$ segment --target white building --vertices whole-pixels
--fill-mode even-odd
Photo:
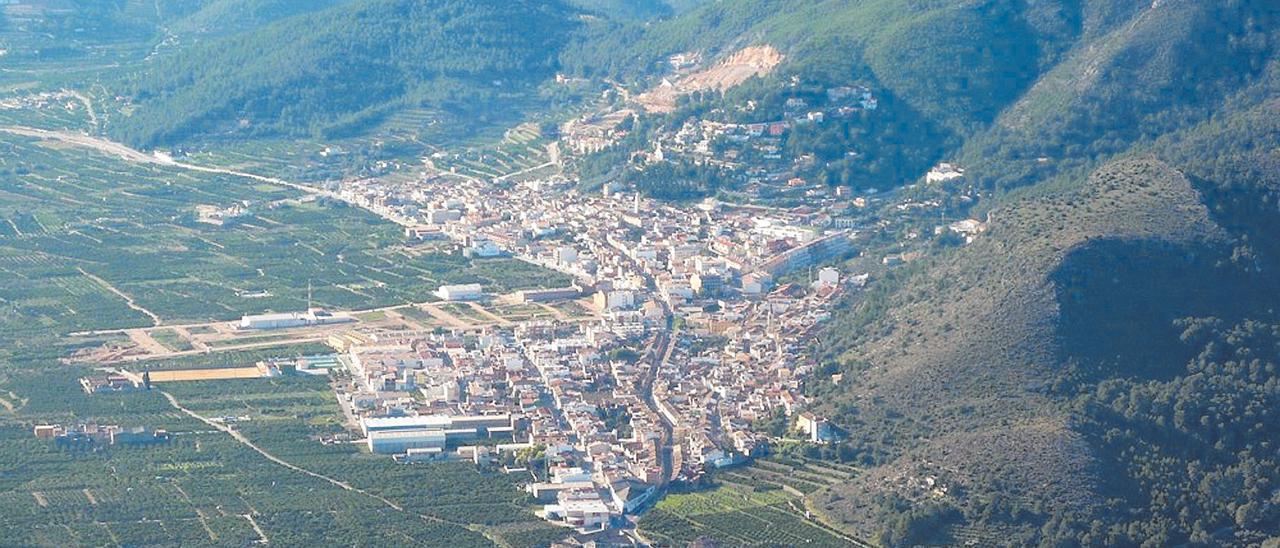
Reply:
[[[570,265],[576,262],[579,254],[575,248],[568,246],[560,246],[557,250],[557,262],[563,265]]]
[[[635,292],[628,290],[614,290],[612,291],[602,291],[597,293],[594,298],[594,304],[600,311],[627,309],[631,308],[635,306]]]
[[[582,489],[584,490],[564,491],[560,493],[558,503],[544,506],[544,517],[549,520],[560,521],[584,531],[600,530],[606,528],[611,521],[612,513],[605,501],[594,490]]]
[[[459,285],[448,285],[442,286],[437,290],[436,295],[443,300],[448,301],[469,301],[478,300],[483,297],[482,286],[479,284],[463,284]]]
[[[941,163],[926,174],[926,182],[931,184],[934,183],[940,183],[950,181],[964,176],[964,169],[949,163]]]
[[[468,249],[471,255],[476,257],[487,258],[497,257],[503,255],[503,250],[496,244],[492,241],[487,239],[475,239],[472,244]]]
[[[336,316],[322,309],[311,309],[305,312],[279,313],[243,316],[239,324],[239,329],[269,330],[353,322],[354,318],[343,316]]]
[[[817,286],[822,287],[829,287],[838,285],[840,280],[840,273],[835,267],[825,267],[818,272]]]
[[[445,224],[451,222],[457,221],[461,219],[461,212],[447,209],[434,209],[428,212],[427,217],[428,222],[432,224]]]
[[[446,443],[446,432],[442,430],[375,430],[368,433],[367,442],[370,451],[377,454],[401,454],[406,453],[411,449],[433,449],[444,450]]]

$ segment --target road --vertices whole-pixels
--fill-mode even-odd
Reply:
[[[126,161],[172,167],[191,171],[240,177],[297,190],[310,195],[329,198],[350,203],[401,226],[412,226],[412,222],[360,204],[344,200],[338,193],[274,177],[266,176],[225,168],[206,166],[178,161],[164,155],[147,153],[108,139],[71,131],[59,131],[19,126],[0,126],[0,132],[48,140],[54,140],[99,151],[106,154],[116,156]]]
[[[640,389],[642,398],[653,413],[658,416],[663,427],[662,447],[659,455],[663,471],[662,475],[664,486],[673,478],[675,470],[673,464],[674,426],[659,409],[656,398],[653,393],[653,387],[662,364],[668,359],[673,348],[669,331],[663,330],[656,336],[655,344],[651,346],[649,356],[652,360],[647,374]]]
[[[159,393],[177,410],[219,431],[229,435],[238,442],[272,462],[293,471],[321,480],[341,489],[370,498],[394,510],[412,515],[429,522],[449,524],[479,532],[489,537],[488,533],[469,524],[447,520],[406,510],[403,506],[387,498],[365,490],[329,476],[312,471],[287,461],[272,454],[251,441],[241,433],[226,425],[214,421],[182,406],[170,393],[160,390]],[[497,539],[489,538],[497,544]]]
[[[675,472],[673,462],[673,447],[676,442],[674,434],[674,426],[659,409],[658,403],[653,393],[653,387],[662,366],[669,359],[674,348],[672,337],[675,333],[671,327],[673,315],[668,303],[662,299],[655,297],[654,301],[661,307],[664,326],[656,335],[646,354],[646,358],[651,360],[650,366],[640,388],[642,399],[652,412],[658,416],[663,428],[662,446],[659,457],[663,470],[663,487],[672,480]],[[657,296],[657,287],[656,280],[646,268],[613,242],[609,242],[621,256],[631,263],[635,270],[640,273],[651,293]]]
[[[84,270],[83,268],[76,269],[84,276],[95,282],[112,293],[125,300],[128,307],[149,317],[152,321],[154,326],[159,326],[163,323],[161,318],[156,314],[136,303],[133,297],[120,290],[105,280]]]

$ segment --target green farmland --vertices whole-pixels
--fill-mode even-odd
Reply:
[[[821,523],[806,517],[802,492],[812,484],[808,481],[791,481],[785,473],[780,475],[777,463],[760,462],[749,467],[732,469],[715,473],[712,487],[670,493],[642,517],[638,524],[639,532],[654,543],[665,546],[683,546],[701,538],[708,538],[719,544],[735,546],[848,546],[854,544],[853,540]]]
[[[468,464],[405,466],[363,453],[356,444],[323,445],[309,436],[339,428],[340,412],[324,378],[295,377],[214,383],[173,383],[165,387],[180,404],[205,417],[233,416],[245,419],[235,427],[269,453],[309,471],[346,483],[361,491],[346,490],[326,480],[276,464],[227,435],[173,408],[159,392],[84,397],[71,377],[53,380],[25,376],[5,383],[26,398],[13,415],[0,410],[0,537],[5,545],[126,545],[239,546],[262,540],[281,545],[415,545],[486,546],[499,539],[512,545],[550,542],[566,531],[538,520],[508,476],[481,474]],[[175,435],[171,443],[148,449],[111,448],[98,452],[60,450],[50,441],[31,437],[31,417],[63,424],[92,422],[165,428]]]
[[[429,249],[404,247],[398,227],[362,210],[335,201],[308,199],[299,191],[239,178],[136,163],[82,148],[0,133],[0,302],[0,540],[0,545],[239,546],[265,541],[280,545],[546,545],[566,532],[537,518],[512,477],[482,474],[469,464],[402,466],[350,444],[323,445],[314,436],[342,429],[342,416],[326,378],[297,377],[164,385],[179,403],[206,417],[249,417],[235,429],[267,452],[321,477],[280,465],[230,436],[174,408],[158,391],[86,396],[75,380],[91,369],[57,362],[77,346],[128,340],[117,332],[67,339],[71,332],[230,319],[248,313],[303,309],[311,285],[315,305],[350,310],[434,300],[432,293],[440,284],[478,282],[493,292],[567,284],[566,279],[512,259],[472,260]],[[173,442],[154,448],[68,451],[31,435],[34,424],[71,425],[84,422],[163,428],[174,434]],[[234,366],[265,358],[323,352],[323,346],[303,345],[194,355],[151,363],[155,369]],[[224,208],[242,203],[249,212],[221,226],[197,222],[197,204]],[[156,341],[171,349],[186,349],[188,343],[173,330],[156,330]]]
[[[432,300],[431,292],[441,284],[476,282],[497,293],[539,284],[563,283],[556,275],[532,275],[534,267],[512,259],[474,260],[434,252],[420,253],[402,247],[397,227],[361,210],[340,203],[298,200],[300,192],[228,176],[211,175],[155,165],[131,164],[104,154],[0,133],[0,274],[7,280],[0,288],[0,331],[10,341],[40,334],[151,325],[157,318],[163,323],[232,319],[246,313],[300,309],[306,305],[308,283],[314,288],[314,304],[335,309],[358,309]],[[249,214],[221,227],[196,222],[195,205],[228,206],[246,202]]]

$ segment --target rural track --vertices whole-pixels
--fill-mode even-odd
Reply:
[[[113,155],[130,162],[172,167],[205,173],[226,175],[244,178],[297,190],[307,194],[339,200],[367,210],[382,218],[401,226],[410,226],[411,222],[344,200],[336,193],[274,177],[256,174],[225,168],[207,166],[178,161],[168,157],[149,154],[124,144],[100,137],[69,131],[59,131],[19,126],[0,126],[0,132],[48,140],[55,140]]]
[[[156,314],[137,303],[133,297],[123,292],[107,281],[100,277],[90,273],[81,268],[76,268],[80,273],[112,293],[125,300],[128,307],[149,317],[153,322],[155,327],[161,326],[163,323],[162,319]]]
[[[483,535],[496,545],[505,546],[506,544],[478,526],[471,524],[447,520],[434,516],[419,513],[408,510],[391,499],[352,485],[346,482],[302,467],[270,453],[239,432],[226,425],[216,422],[181,405],[176,398],[166,391],[157,390],[173,408],[221,432],[228,434],[235,440],[270,461],[288,469],[326,482],[343,490],[368,497],[394,510],[417,517],[425,521],[452,525],[470,530]],[[259,530],[263,538],[267,537]]]
[[[259,446],[242,434],[230,427],[207,418],[181,405],[176,398],[166,391],[160,390],[159,393],[165,397],[172,407],[205,424],[229,435],[238,442],[259,454],[270,461],[289,469],[329,483],[344,490],[360,494],[374,499],[395,510],[404,512],[405,508],[387,498],[367,491],[340,480],[309,470],[278,457]],[[437,521],[444,521],[437,518],[431,518]],[[426,518],[430,516],[421,516]]]

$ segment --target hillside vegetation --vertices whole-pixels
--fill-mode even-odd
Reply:
[[[840,388],[821,380],[810,387],[851,436],[842,455],[874,466],[867,475],[818,497],[829,510],[888,544],[987,542],[1100,545],[1249,544],[1277,535],[1277,431],[1271,426],[1280,383],[1280,349],[1276,345],[1280,257],[1274,239],[1280,176],[1280,65],[1274,59],[1275,7],[1261,2],[1225,2],[1210,21],[1182,12],[1215,7],[1164,2],[1108,29],[1084,29],[1084,41],[963,147],[972,177],[988,189],[1015,190],[988,201],[992,228],[974,243],[890,274],[878,290],[853,297],[827,330],[826,350],[840,371],[859,379]]]
[[[874,0],[854,3],[828,0],[729,0],[707,4],[677,18],[645,26],[600,22],[590,40],[582,40],[564,56],[566,67],[584,74],[605,74],[634,80],[660,72],[665,56],[684,51],[701,51],[713,57],[750,44],[768,43],[788,53],[787,70],[825,74],[834,85],[858,78],[873,78],[910,104],[959,131],[988,120],[1033,82],[1039,71],[1079,32],[1069,13],[1054,13],[1040,2],[1029,2],[1024,5],[990,1],[970,2],[902,2],[898,0]],[[868,66],[870,74],[850,73],[849,67]]]
[[[1222,99],[1256,79],[1277,50],[1274,30],[1280,17],[1280,4],[1256,0],[1218,1],[1171,0],[1152,4],[1099,0],[1004,2],[992,1],[940,2],[793,0],[728,0],[706,4],[668,20],[645,24],[592,20],[560,57],[566,70],[580,74],[615,77],[644,88],[668,70],[666,56],[692,50],[713,61],[749,45],[770,44],[786,54],[786,61],[755,90],[785,90],[795,76],[804,84],[827,86],[864,84],[900,103],[887,116],[906,115],[944,149],[938,157],[961,160],[980,188],[1008,190],[1064,174],[1079,179],[1106,159],[1137,144],[1207,119]],[[898,185],[921,176],[926,166],[911,166],[910,175],[895,173],[875,186]],[[865,168],[852,179],[885,178]],[[734,101],[763,98],[736,93]]]
[[[1275,57],[1279,46],[1275,29],[1280,25],[1280,3],[1257,1],[1208,1],[1170,0],[1132,16],[1126,23],[1092,32],[1098,35],[1071,51],[1014,104],[1004,111],[991,130],[972,140],[960,154],[973,175],[984,187],[1006,189],[1030,184],[1061,173],[1078,173],[1101,158],[1209,118],[1231,94],[1248,87]]]
[[[192,33],[196,34],[219,35],[231,34],[257,28],[278,20],[310,12],[322,10],[345,2],[348,0],[310,0],[303,2],[292,0],[204,0],[193,12],[180,19],[174,26],[173,31],[180,34]]]
[[[283,19],[260,29],[195,46],[158,61],[137,75],[129,90],[138,110],[114,129],[116,136],[141,147],[171,144],[196,135],[335,134],[358,129],[396,105],[427,106],[471,114],[480,123],[495,110],[510,106],[509,96],[519,96],[555,71],[555,54],[574,25],[564,4],[528,1],[390,0],[360,0],[337,8]]]
[[[1280,535],[1276,452],[1280,434],[1273,426],[1280,362],[1275,336],[1280,292],[1280,99],[1280,4],[1261,0],[946,2],[779,0],[724,0],[654,24],[592,21],[561,58],[568,71],[615,78],[641,88],[653,85],[670,54],[696,50],[710,63],[746,46],[770,44],[787,56],[775,72],[723,93],[690,97],[669,118],[678,120],[755,101],[754,116],[771,117],[788,97],[812,99],[824,86],[866,85],[881,98],[880,121],[789,138],[787,146],[828,161],[827,183],[880,189],[915,181],[936,161],[957,160],[984,199],[969,215],[990,218],[990,230],[973,242],[890,272],[871,289],[849,297],[823,334],[826,372],[845,375],[839,385],[822,376],[809,383],[810,397],[848,433],[848,440],[824,454],[869,466],[868,473],[815,497],[828,512],[889,546],[934,543],[1109,545],[1245,544]],[[849,148],[861,152],[856,161],[836,159]],[[704,180],[697,172],[666,178]]]
[[[1194,491],[1196,482],[1167,483],[1142,466],[1162,457],[1159,452],[1134,454],[1126,444],[1150,448],[1137,421],[1126,423],[1137,411],[1103,414],[1098,406],[1114,406],[1117,391],[1174,389],[1206,366],[1239,351],[1262,361],[1241,371],[1224,364],[1232,378],[1252,374],[1257,382],[1276,383],[1273,346],[1251,351],[1205,346],[1200,341],[1229,336],[1233,330],[1269,330],[1249,318],[1270,318],[1274,305],[1275,274],[1261,276],[1233,259],[1232,237],[1215,223],[1189,181],[1163,161],[1148,157],[1117,160],[1092,175],[1080,190],[1013,203],[995,212],[991,231],[975,243],[924,266],[883,303],[885,314],[869,324],[854,325],[858,303],[831,328],[835,347],[848,348],[842,370],[859,378],[841,397],[829,399],[828,410],[849,432],[855,456],[878,467],[857,481],[829,492],[823,500],[829,510],[894,544],[905,540],[878,525],[929,498],[922,484],[929,477],[948,487],[947,503],[964,510],[956,521],[989,528],[1022,527],[1024,543],[1060,538],[1127,543],[1148,538],[1184,539],[1230,524],[1174,520],[1188,503],[1156,496],[1155,490]],[[1184,464],[1197,459],[1207,475],[1254,460],[1248,453],[1277,442],[1274,432],[1230,433],[1238,445],[1206,446],[1201,456],[1180,452]],[[1269,491],[1227,491],[1219,501],[1200,501],[1204,515],[1222,515],[1242,504],[1264,505]],[[1241,406],[1267,405],[1275,395],[1268,390]],[[1104,531],[1085,538],[1096,518]],[[1106,518],[1145,508],[1126,519]],[[1064,530],[1039,531],[1050,521]],[[1134,440],[1115,439],[1114,428]],[[1187,333],[1191,324],[1202,325],[1194,336]],[[1252,517],[1240,527],[1258,525]]]

